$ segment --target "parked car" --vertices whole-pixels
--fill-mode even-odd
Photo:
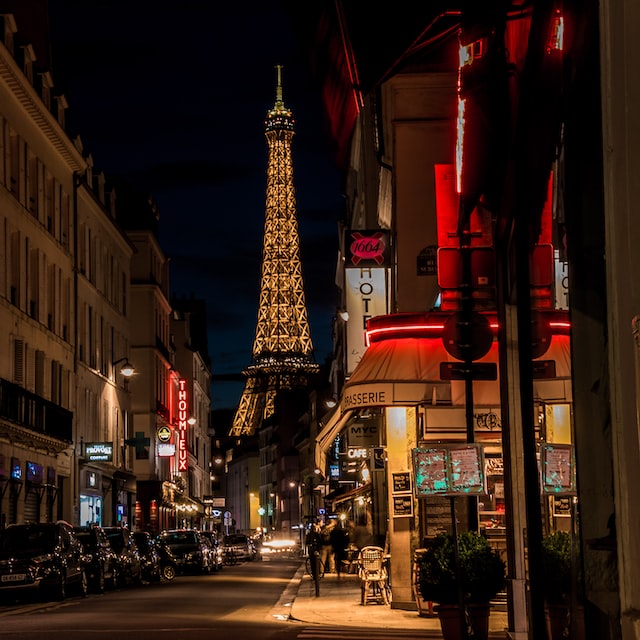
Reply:
[[[160,539],[156,538],[155,542],[160,558],[160,565],[161,577],[168,581],[173,580],[177,574],[178,566],[175,558],[170,548]]]
[[[194,529],[173,529],[161,532],[159,536],[160,541],[168,546],[173,554],[178,566],[178,572],[183,574],[188,573],[196,573],[201,574],[211,572],[211,554],[209,545],[205,542],[199,531]]]
[[[223,537],[223,550],[230,550],[238,560],[244,560],[253,561],[257,555],[257,549],[252,539],[248,536],[244,534],[230,534]]]
[[[211,570],[216,572],[222,569],[223,565],[223,553],[222,546],[215,533],[211,531],[202,531],[201,534],[210,547],[210,560]]]
[[[95,523],[88,526],[74,527],[74,532],[82,544],[84,552],[87,557],[86,571],[89,587],[97,593],[103,593],[106,586],[113,588],[117,587],[118,569],[118,559],[106,536],[104,529]]]
[[[119,586],[125,586],[140,582],[142,578],[142,572],[140,556],[131,532],[126,527],[105,527],[104,529],[109,542],[116,554],[118,559],[118,564],[117,573]]]
[[[42,597],[63,600],[71,590],[84,597],[87,593],[87,579],[85,569],[86,558],[83,549],[70,524],[60,521],[55,523],[17,524],[10,525],[0,533],[0,600],[17,597],[21,594],[32,593]]]
[[[155,541],[148,532],[142,531],[133,532],[133,538],[140,555],[142,578],[148,581],[159,581],[161,577],[160,555]]]

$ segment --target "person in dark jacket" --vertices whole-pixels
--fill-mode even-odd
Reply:
[[[312,577],[315,581],[318,568],[318,563],[322,547],[322,537],[316,524],[311,524],[307,532],[305,539],[305,546],[310,562],[310,569]]]
[[[335,566],[338,577],[340,577],[344,562],[347,558],[347,550],[349,543],[348,531],[339,524],[334,526],[330,533],[330,542],[333,550]]]

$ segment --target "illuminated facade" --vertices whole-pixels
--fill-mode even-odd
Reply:
[[[518,196],[518,209],[512,212],[502,199],[508,153],[509,76],[502,55],[508,51],[508,64],[519,69],[525,57],[522,30],[529,30],[530,21],[511,19],[491,31],[470,24],[475,16],[439,15],[430,23],[424,7],[415,10],[415,19],[428,26],[415,42],[410,20],[403,16],[406,31],[402,34],[378,25],[391,42],[373,36],[366,51],[357,49],[361,38],[370,37],[346,3],[337,3],[336,31],[341,37],[355,29],[357,36],[342,42],[345,60],[330,47],[324,52],[330,72],[323,80],[328,114],[337,130],[349,122],[350,111],[334,112],[335,105],[355,105],[354,126],[334,141],[343,145],[350,234],[355,230],[389,232],[393,249],[387,302],[391,315],[366,320],[370,342],[353,369],[350,323],[361,332],[361,313],[353,319],[351,309],[335,353],[346,373],[337,408],[322,419],[324,428],[317,437],[316,463],[335,483],[327,501],[328,508],[367,528],[390,552],[394,608],[416,608],[412,558],[425,539],[451,529],[451,507],[442,495],[417,496],[411,450],[442,442],[475,444],[483,447],[487,493],[479,502],[460,500],[457,509],[464,527],[481,531],[506,560],[508,551],[514,596],[512,602],[519,637],[525,624],[522,538],[517,535],[527,526],[521,488],[536,485],[514,461],[533,461],[540,442],[570,447],[574,441],[569,329],[566,297],[554,290],[555,272],[567,269],[553,254],[563,252],[565,238],[552,202],[559,202],[548,186],[560,167],[551,156],[531,167],[520,157],[523,185],[535,173],[535,196]],[[540,513],[546,529],[569,529],[571,496],[527,495]],[[345,238],[337,280],[343,282],[343,304],[349,308],[353,287]],[[514,216],[523,221],[524,201],[530,226],[526,242],[514,248],[508,235]],[[543,77],[553,84],[560,56],[557,45],[545,47]],[[388,61],[378,69],[368,55],[387,46]],[[531,275],[515,283],[507,255]],[[400,47],[401,35],[413,44],[402,56],[392,55],[393,46]],[[540,130],[551,136],[554,115],[552,106]],[[351,472],[353,457],[368,448],[367,460]],[[547,105],[557,99],[554,83],[544,101]],[[474,47],[460,51],[458,36]],[[334,79],[345,68],[342,88]],[[518,326],[520,347],[514,317],[527,318]],[[482,346],[482,353],[464,353]],[[505,293],[505,278],[513,288]],[[389,20],[395,12],[387,5]],[[520,124],[527,131],[526,117]]]
[[[306,306],[301,265],[291,149],[291,144],[294,133],[294,121],[291,110],[284,105],[282,94],[281,68],[277,67],[278,74],[275,105],[266,115],[265,131],[268,147],[266,202],[260,294],[256,331],[252,352],[252,362],[244,372],[247,379],[232,426],[230,435],[252,435],[261,425],[263,420],[274,414],[277,391],[305,387],[310,375],[318,371],[318,367],[313,361],[313,349]]]
[[[131,472],[131,457],[120,447],[131,417],[128,392],[116,362],[129,356],[129,272],[132,248],[114,221],[113,201],[101,173],[94,171],[91,157],[85,153],[79,139],[72,140],[65,129],[66,99],[56,91],[50,71],[46,70],[46,41],[26,42],[34,12],[16,5],[16,15],[4,13],[0,18],[0,137],[3,151],[0,155],[0,324],[3,343],[0,352],[0,390],[3,400],[0,412],[0,526],[23,521],[42,522],[63,518],[74,524],[114,524],[120,507],[131,501],[131,487],[121,480]]]
[[[135,426],[126,443],[133,456],[137,490],[135,509],[135,526],[156,533],[163,529],[187,526],[203,526],[204,513],[203,496],[209,493],[210,444],[208,431],[210,402],[209,391],[210,374],[206,346],[191,333],[199,313],[192,312],[177,299],[175,310],[168,296],[169,284],[168,261],[159,244],[155,229],[157,211],[154,204],[134,193],[128,193],[127,207],[123,201],[124,224],[128,224],[127,235],[136,249],[132,262],[132,315],[136,318],[131,335],[131,356],[137,371],[130,381]]]

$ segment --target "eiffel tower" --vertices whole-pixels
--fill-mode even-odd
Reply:
[[[274,107],[267,112],[265,123],[265,134],[268,146],[266,201],[259,307],[251,364],[243,371],[246,381],[230,432],[232,436],[253,434],[261,425],[263,420],[274,414],[276,397],[279,391],[306,387],[311,375],[319,372],[319,367],[313,360],[313,346],[310,334],[302,275],[291,147],[294,130],[294,121],[291,110],[284,105],[282,94],[282,66],[276,66],[277,74],[276,98]]]

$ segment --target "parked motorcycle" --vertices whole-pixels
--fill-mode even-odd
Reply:
[[[161,577],[168,581],[170,581],[174,579],[177,573],[177,563],[171,549],[165,544],[159,541],[157,545],[158,553],[160,557],[160,568]]]

